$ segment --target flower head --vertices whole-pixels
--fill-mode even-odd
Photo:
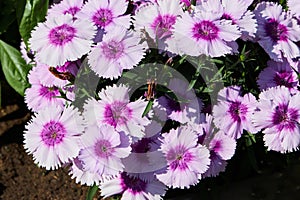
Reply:
[[[53,15],[57,17],[58,16],[68,14],[72,15],[74,19],[76,19],[76,15],[81,9],[83,5],[83,0],[64,0],[57,4],[54,4],[48,11],[48,15]]]
[[[118,86],[114,85],[106,88],[99,92],[98,96],[101,98],[97,101],[93,99],[88,100],[84,107],[84,115],[89,125],[95,123],[99,125],[106,124],[116,128],[117,131],[123,131],[127,134],[139,138],[143,137],[144,135],[145,126],[151,122],[146,117],[142,117],[143,112],[147,104],[147,102],[141,99],[139,99],[133,102],[129,102],[129,88],[123,85]]]
[[[109,180],[105,181],[101,184],[100,185],[101,193],[105,198],[115,194],[123,193],[122,194],[121,200],[131,200],[135,199],[146,200],[157,200],[161,199],[161,196],[165,195],[165,193],[166,187],[160,182],[152,175],[152,179],[147,181],[132,175],[125,172],[123,172],[116,178]]]
[[[92,173],[96,173],[104,178],[104,177],[109,176],[116,175],[123,170],[124,166],[121,161],[121,158],[127,157],[130,153],[130,139],[125,134],[121,132],[117,132],[113,127],[104,125],[100,127],[93,125],[94,126],[89,126],[85,129],[85,133],[82,135],[81,140],[83,148],[80,151],[78,158],[81,162],[82,160],[84,170]]]
[[[281,87],[277,86],[266,90],[261,93],[259,97],[258,109],[255,113],[253,117],[253,121],[255,125],[259,128],[263,129],[265,145],[269,148],[267,149],[281,152],[291,152],[298,149],[300,142],[300,103],[299,105],[300,97],[300,93],[298,92],[292,96],[289,90],[285,87]]]
[[[188,188],[192,185],[197,184],[203,173],[207,170],[210,163],[209,155],[209,151],[206,147],[197,144],[197,134],[189,129],[181,127],[176,130],[172,129],[169,133],[166,133],[162,136],[164,137],[162,141],[161,150],[164,154],[167,161],[168,167],[164,173],[159,173],[155,176],[167,186],[175,188]]]
[[[176,53],[185,54],[193,56],[198,56],[204,54],[208,56],[215,57],[222,56],[229,53],[233,53],[235,50],[229,45],[242,35],[239,30],[237,25],[232,24],[230,21],[220,20],[221,16],[221,12],[218,13],[210,12],[204,10],[200,10],[192,16],[188,13],[184,13],[182,17],[177,20],[174,26],[174,37],[167,43],[171,46],[177,46],[178,52],[173,52]],[[170,44],[175,43],[177,44]]]
[[[299,84],[298,78],[296,73],[292,68],[289,63],[285,60],[284,62],[277,62],[270,60],[267,64],[268,67],[263,70],[259,75],[257,83],[258,83],[260,90],[264,90],[271,87],[281,86],[285,86],[291,90],[295,90]]]
[[[125,28],[117,27],[109,34],[104,35],[103,40],[94,48],[92,50],[88,56],[88,62],[92,70],[95,71],[98,76],[111,79],[119,77],[124,69],[131,69],[141,61],[144,56],[146,48],[145,43],[140,44],[140,40],[139,36],[135,33],[131,31],[127,31]]]
[[[300,56],[300,48],[294,43],[300,40],[300,27],[295,20],[291,16],[286,14],[283,10],[281,6],[275,3],[269,2],[263,2],[258,4],[254,11],[256,18],[258,22],[257,39],[260,45],[273,60],[282,62],[284,57],[290,60]]]
[[[67,61],[74,61],[90,51],[92,43],[92,38],[94,37],[95,31],[94,26],[86,21],[78,19],[74,21],[71,15],[67,14],[58,17],[52,15],[48,16],[46,22],[42,23],[39,23],[37,27],[33,31],[31,35],[31,39],[29,40],[30,46],[34,52],[36,50],[36,57],[39,62],[52,66],[58,66],[62,65]]]
[[[220,129],[227,135],[235,139],[240,138],[242,134],[244,129],[252,133],[256,133],[256,130],[251,122],[251,118],[256,108],[256,100],[254,96],[250,93],[243,96],[240,95],[240,87],[235,86],[231,86],[221,90],[218,95],[219,102],[213,109],[214,122],[216,126]]]
[[[39,66],[33,68],[30,72],[28,76],[29,82],[31,85],[31,87],[26,89],[25,94],[25,101],[29,109],[30,109],[35,112],[36,112],[47,107],[52,106],[64,107],[66,100],[62,98],[57,98],[61,95],[58,87],[54,86],[50,86],[48,87],[42,84],[41,85],[40,76],[40,72],[41,74],[40,68],[45,66],[43,66],[37,65]]]
[[[80,115],[78,110],[72,107],[64,108],[57,107],[53,106],[50,106],[45,109],[38,112],[26,126],[26,130],[24,134],[24,147],[29,154],[33,154],[33,158],[38,165],[44,167],[48,170],[58,168],[62,164],[67,162],[78,155],[80,149],[79,144],[79,139],[83,131],[84,127],[83,125],[84,123],[83,119]]]

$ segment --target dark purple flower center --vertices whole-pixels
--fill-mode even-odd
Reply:
[[[74,38],[76,31],[77,30],[73,27],[67,24],[63,24],[63,25],[53,28],[50,32],[48,36],[50,41],[53,45],[60,46],[61,46],[69,42]]]
[[[118,125],[122,125],[127,123],[127,122],[132,116],[132,111],[131,109],[127,107],[127,103],[122,102],[118,101],[115,101],[115,102],[111,104],[107,104],[105,108],[104,114],[105,122],[115,127]]]
[[[39,92],[40,96],[41,96],[48,99],[52,99],[53,97],[58,96],[60,95],[59,91],[57,87],[51,87],[41,86],[39,90]]]
[[[59,122],[53,121],[49,121],[51,122],[46,123],[43,127],[41,134],[42,141],[47,145],[49,146],[53,146],[62,142],[64,137],[66,133],[65,127]]]
[[[167,161],[170,163],[170,168],[173,170],[177,169],[184,170],[189,167],[188,166],[187,164],[191,161],[193,157],[191,153],[184,147],[181,145],[178,146],[173,149],[170,149],[166,156]]]
[[[71,14],[73,17],[79,10],[80,12],[80,8],[79,8],[76,6],[72,7],[68,8],[70,9],[64,11],[63,14]]]
[[[172,33],[171,30],[176,21],[176,16],[166,14],[168,15],[160,15],[157,17],[155,19],[151,26],[152,30],[155,32],[157,37],[160,38],[165,38],[170,37]]]
[[[267,35],[275,42],[282,41],[287,41],[288,38],[287,33],[287,27],[284,25],[279,23],[274,19],[268,19],[266,23],[265,24],[265,28],[264,26]]]
[[[147,153],[150,149],[150,143],[153,141],[149,138],[142,138],[142,139],[136,142],[131,145],[132,149],[133,152],[138,153]]]
[[[96,155],[97,155],[102,158],[106,158],[111,156],[114,151],[112,147],[110,142],[107,140],[99,140],[95,145],[95,149]]]
[[[113,14],[111,10],[103,8],[100,9],[93,15],[92,20],[98,27],[102,27],[103,28],[111,23],[113,19]]]
[[[122,182],[122,187],[124,191],[127,190],[132,193],[135,194],[145,191],[147,184],[146,182],[136,177],[132,177],[126,174],[127,173],[123,173],[121,174]]]
[[[204,20],[199,23],[196,23],[193,28],[192,30],[193,34],[193,37],[197,40],[201,39],[206,40],[213,40],[217,38],[218,36],[219,29],[213,22],[205,20]]]
[[[276,84],[276,85],[280,86],[284,86],[288,88],[292,88],[296,86],[297,84],[297,79],[296,81],[294,80],[291,72],[284,71],[282,72],[276,72],[274,79],[273,79]]]
[[[245,120],[248,109],[247,106],[238,101],[231,103],[228,111],[232,118],[235,122],[240,122],[244,120]]]
[[[277,126],[278,131],[282,131],[284,129],[294,130],[296,128],[297,120],[299,119],[299,115],[298,110],[297,110],[293,108],[288,108],[288,105],[286,104],[280,104],[275,108],[275,112],[273,114],[272,120],[273,124]]]
[[[104,56],[109,59],[117,59],[121,57],[124,51],[124,46],[121,40],[121,42],[113,41],[113,40],[107,43],[103,42],[101,46],[101,47],[103,51]]]

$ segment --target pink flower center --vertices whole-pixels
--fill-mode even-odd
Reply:
[[[59,94],[59,91],[57,87],[49,87],[41,86],[39,90],[39,95],[49,100],[56,96],[59,96],[60,92]]]
[[[41,136],[42,140],[45,144],[49,146],[53,146],[62,142],[64,137],[65,137],[66,131],[64,126],[59,122],[54,121],[50,121],[43,126],[43,131],[42,129]]]
[[[63,25],[53,28],[50,32],[48,36],[51,43],[57,46],[61,46],[69,42],[74,38],[76,31],[77,30],[73,27],[67,24],[63,24]]]
[[[97,155],[102,158],[106,158],[111,156],[114,150],[113,149],[110,142],[107,140],[100,140],[96,143],[95,148],[96,155]]]
[[[146,182],[138,178],[130,176],[125,173],[122,173],[121,176],[122,181],[122,185],[123,191],[128,190],[126,191],[130,192],[134,194],[137,194],[141,192],[145,191],[147,184]]]
[[[152,23],[151,27],[156,34],[158,38],[165,38],[170,37],[172,33],[171,30],[176,21],[176,16],[172,15],[159,15],[159,16],[155,18],[154,22]]]
[[[241,122],[241,121],[246,119],[247,110],[248,110],[247,106],[246,106],[240,102],[238,101],[231,103],[228,111],[232,118],[235,122]]]
[[[107,43],[103,42],[102,46],[101,47],[103,51],[104,56],[109,59],[117,59],[121,57],[124,51],[124,46],[121,40],[121,42],[113,41],[111,41]]]
[[[204,20],[199,23],[196,23],[194,26],[192,30],[193,36],[196,40],[202,39],[205,40],[213,40],[217,38],[218,36],[219,29],[213,22],[205,20]]]
[[[271,38],[274,42],[283,41],[287,41],[288,38],[287,33],[287,27],[284,25],[280,24],[274,19],[268,19],[264,27],[266,32],[267,36],[271,37]]]
[[[127,103],[116,101],[115,103],[109,104],[106,105],[104,114],[105,122],[115,127],[118,125],[122,125],[127,123],[127,122],[132,116],[132,111],[131,109],[127,107]]]
[[[291,88],[296,87],[298,81],[293,79],[292,73],[290,72],[282,71],[284,72],[276,72],[274,79],[273,79],[276,84],[276,85],[280,86],[284,86],[288,88]]]
[[[191,161],[193,157],[191,153],[184,147],[181,145],[179,145],[174,148],[175,149],[170,149],[167,154],[166,157],[167,161],[170,163],[170,167],[173,171],[174,170],[178,168],[181,170],[184,170],[189,167],[188,166],[187,164]]]
[[[296,124],[298,124],[299,114],[297,110],[292,108],[288,108],[288,105],[286,104],[281,104],[275,108],[275,112],[273,114],[272,120],[273,124],[277,126],[278,131],[282,131],[284,129],[288,129],[293,130],[296,128]]]
[[[113,18],[113,14],[111,10],[102,8],[100,9],[93,15],[92,20],[98,27],[104,27],[108,25],[112,22]]]

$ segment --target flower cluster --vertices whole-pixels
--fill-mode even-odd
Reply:
[[[64,0],[49,9],[46,21],[38,24],[32,32],[29,45],[33,58],[24,55],[27,62],[35,65],[28,75],[30,86],[25,93],[25,101],[29,109],[35,113],[33,118],[26,126],[24,137],[24,147],[38,165],[47,169],[55,169],[61,166],[70,166],[70,176],[78,182],[90,186],[99,185],[102,196],[107,197],[117,194],[122,194],[122,199],[160,199],[165,195],[167,188],[188,188],[206,177],[213,177],[224,171],[228,162],[234,155],[238,140],[246,134],[264,133],[263,139],[268,149],[284,153],[297,150],[300,144],[300,97],[299,86],[300,50],[299,46],[300,34],[300,8],[295,0],[287,0],[289,9],[285,11],[279,4],[268,2],[259,3],[251,10],[252,0],[203,0],[199,1],[179,0],[143,0],[139,1],[115,0]],[[159,58],[167,58],[166,67],[168,63],[176,69],[176,57],[217,57],[239,53],[239,42],[256,42],[263,48],[270,58],[265,67],[260,73],[257,79],[260,94],[256,96],[235,84],[229,85],[218,91],[216,105],[211,105],[190,91],[194,85],[178,78],[170,77],[165,85],[170,91],[158,87],[158,98],[154,99],[155,81],[148,83],[146,97],[134,92],[134,86],[116,83],[129,71],[149,61],[159,63]],[[78,82],[78,77],[84,75],[83,65],[88,66],[90,74],[94,73],[99,82],[93,94],[89,93]],[[76,100],[82,97],[80,90],[86,91],[83,96],[87,97],[81,107],[76,104]],[[146,69],[145,75],[153,69]],[[165,125],[166,120],[172,123]]]

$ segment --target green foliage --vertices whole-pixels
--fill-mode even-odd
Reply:
[[[92,187],[90,187],[88,192],[86,200],[93,200],[93,199],[96,194],[98,190],[98,186],[94,184]]]
[[[28,45],[28,40],[29,40],[32,29],[36,26],[38,22],[40,22],[44,20],[47,13],[49,2],[49,0],[26,0],[26,2],[23,1],[25,0],[19,0],[21,1],[17,1],[17,18],[19,26],[19,30],[20,34],[24,41],[27,47]]]
[[[21,57],[21,53],[16,49],[8,44],[0,40],[0,59],[2,67],[2,69],[6,79],[11,86],[13,88],[20,94],[24,97],[24,92],[27,87],[29,87],[29,84],[27,79],[27,75],[29,71],[31,68],[31,66],[26,64],[25,60]]]

